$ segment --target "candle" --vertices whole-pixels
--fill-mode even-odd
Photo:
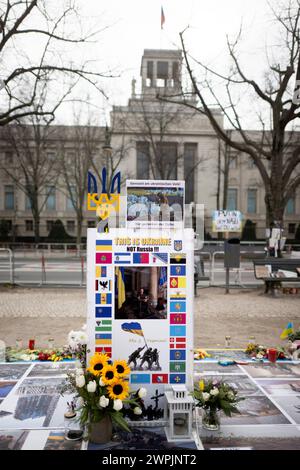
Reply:
[[[271,347],[268,351],[268,360],[273,363],[275,363],[277,359],[277,350],[272,348]]]

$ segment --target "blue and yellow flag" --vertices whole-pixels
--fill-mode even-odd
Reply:
[[[289,335],[293,334],[294,330],[292,321],[291,323],[290,321],[287,325],[287,326],[282,332],[280,336],[281,339],[286,339]]]
[[[124,330],[124,331],[139,335],[140,336],[144,336],[142,328],[139,322],[132,322],[130,323],[123,323],[121,326],[122,330]]]
[[[126,299],[125,290],[125,273],[124,268],[120,267],[116,267],[116,292],[118,299],[118,308],[121,308]]]

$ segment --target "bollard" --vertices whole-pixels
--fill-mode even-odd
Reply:
[[[81,281],[80,286],[82,287],[84,283],[84,258],[85,257],[81,256]]]
[[[45,258],[43,253],[41,259],[42,271],[42,275],[41,284],[43,285],[46,281],[46,277],[45,262]]]

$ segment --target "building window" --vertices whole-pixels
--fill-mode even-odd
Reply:
[[[66,209],[69,210],[74,210],[74,203],[76,206],[76,189],[75,185],[71,185],[73,186],[70,186],[69,191],[72,194],[68,194],[67,199]]]
[[[149,179],[150,173],[149,149],[149,147],[148,143],[138,142],[137,145],[137,179]]]
[[[151,87],[153,83],[153,61],[147,61],[147,70],[146,85],[147,87]]]
[[[8,219],[5,219],[5,221],[7,228],[8,232],[11,232],[12,230],[12,220]]]
[[[73,220],[67,220],[67,232],[72,233],[75,231],[75,221]]]
[[[254,159],[251,157],[249,157],[248,160],[248,168],[251,169],[255,168],[256,164],[255,166],[255,162]]]
[[[237,210],[237,189],[233,188],[228,188],[227,199],[227,210],[234,211],[232,210]]]
[[[295,234],[296,232],[296,224],[294,223],[289,223],[288,226],[288,233],[291,234]]]
[[[173,62],[172,65],[172,77],[174,81],[174,82],[178,82],[179,80],[179,66],[178,62]]]
[[[52,229],[54,225],[54,221],[52,220],[47,220],[46,223],[47,232],[49,233]]]
[[[177,144],[172,142],[166,143],[168,142],[164,142],[157,144],[157,148],[158,156],[157,154],[158,165],[159,165],[157,169],[159,174],[162,179],[171,180],[177,180]]]
[[[188,204],[196,199],[194,194],[195,188],[195,164],[196,160],[197,144],[190,143],[184,145],[184,168],[185,190],[185,202]]]
[[[5,165],[10,166],[13,164],[13,152],[11,151],[6,151],[5,154],[5,159],[4,157]]]
[[[87,224],[88,228],[95,228],[95,220],[88,220]]]
[[[48,186],[47,189],[47,194],[46,209],[49,210],[55,210],[56,208],[56,198],[55,187],[53,186]]]
[[[160,87],[165,87],[167,86],[168,72],[168,62],[164,61],[158,61],[157,64],[157,86]]]
[[[256,214],[257,212],[257,190],[255,189],[248,189],[247,198],[247,212],[250,214]]]
[[[237,157],[236,155],[234,156],[229,156],[229,169],[236,169],[237,167]]]
[[[56,158],[56,156],[55,152],[51,151],[48,151],[47,154],[47,158],[50,162],[54,162]]]
[[[13,210],[15,205],[15,201],[14,200],[15,198],[14,193],[14,189],[13,185],[6,185],[5,188],[5,209],[8,210]]]
[[[286,213],[287,215],[291,215],[295,214],[295,197],[293,197],[289,199],[286,206]]]
[[[33,220],[26,220],[25,223],[25,230],[28,232],[32,232],[33,230]]]

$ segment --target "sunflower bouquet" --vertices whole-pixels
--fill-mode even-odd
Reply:
[[[79,403],[80,415],[80,423],[83,425],[97,423],[107,416],[111,418],[112,423],[129,432],[130,430],[123,416],[124,408],[124,404],[133,402],[129,397],[129,386],[127,378],[130,372],[130,368],[125,360],[117,360],[112,363],[108,355],[101,353],[96,353],[90,358],[89,365],[86,370],[80,367],[76,369],[76,373],[69,375],[69,380],[71,384],[76,390]]]

